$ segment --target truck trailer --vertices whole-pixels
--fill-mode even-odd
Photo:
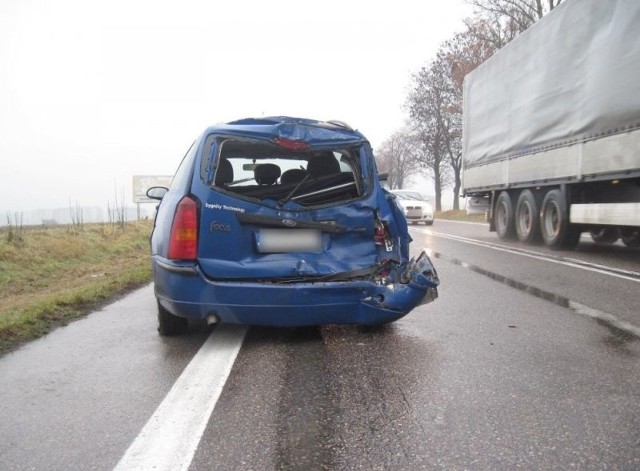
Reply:
[[[462,191],[464,196],[486,198],[489,202],[488,218],[490,230],[496,232],[501,239],[518,239],[523,243],[543,242],[552,248],[569,249],[577,246],[582,232],[589,231],[596,242],[611,243],[621,238],[628,247],[640,247],[640,0],[566,0],[464,78]]]

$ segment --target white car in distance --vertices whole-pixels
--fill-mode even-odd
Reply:
[[[434,221],[434,213],[433,208],[428,201],[428,197],[423,196],[418,192],[410,190],[390,190],[390,192],[396,196],[399,203],[403,210],[408,223],[412,224],[422,222],[426,225],[432,225]]]

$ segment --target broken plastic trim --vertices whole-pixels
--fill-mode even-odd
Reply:
[[[423,250],[419,256],[411,259],[405,271],[401,276],[401,282],[407,284],[412,287],[418,289],[425,289],[428,293],[420,304],[425,304],[433,301],[438,297],[437,288],[439,284],[439,279],[435,268],[431,262],[425,250]]]

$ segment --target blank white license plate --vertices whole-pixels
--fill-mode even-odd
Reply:
[[[308,252],[319,253],[322,249],[322,240],[320,231],[312,229],[260,229],[256,234],[256,244],[259,253],[278,253],[301,252]]]

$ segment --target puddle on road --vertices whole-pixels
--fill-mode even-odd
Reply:
[[[527,284],[490,271],[480,267],[434,251],[433,257],[444,260],[488,277],[498,282],[545,300],[572,311],[580,315],[592,318],[599,324],[606,327],[616,339],[616,343],[623,344],[632,341],[640,340],[640,328],[632,324],[622,320],[611,314],[587,306],[565,297]]]

